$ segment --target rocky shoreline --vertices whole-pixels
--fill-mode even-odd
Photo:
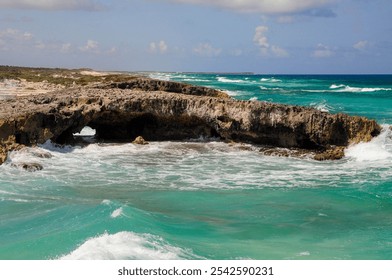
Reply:
[[[75,144],[73,134],[81,131],[87,125],[96,130],[96,138],[100,141],[131,142],[140,135],[147,141],[180,140],[203,137],[218,137],[224,141],[230,141],[260,145],[261,152],[272,155],[280,153],[273,148],[287,148],[300,154],[309,153],[317,160],[341,159],[344,155],[344,148],[351,144],[369,141],[380,133],[381,127],[374,121],[361,117],[339,114],[335,115],[304,107],[275,104],[265,102],[232,100],[227,94],[213,89],[172,82],[139,77],[125,78],[121,81],[95,83],[91,85],[67,88],[43,94],[27,95],[0,101],[0,164],[4,162],[9,151],[26,146],[32,146],[51,140],[60,144]],[[279,155],[291,154],[286,152]]]

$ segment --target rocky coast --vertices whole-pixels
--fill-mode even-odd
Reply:
[[[100,80],[84,85],[67,87],[49,92],[32,95],[26,94],[0,101],[0,164],[5,161],[9,151],[23,147],[40,144],[50,140],[60,144],[75,144],[74,134],[81,131],[86,125],[96,130],[97,141],[131,142],[140,135],[147,141],[182,140],[203,137],[207,138],[214,137],[222,140],[259,145],[260,151],[271,154],[288,154],[276,152],[275,148],[285,148],[311,154],[318,160],[341,159],[344,155],[344,148],[351,144],[369,141],[380,133],[381,128],[375,121],[360,117],[341,114],[331,114],[311,108],[276,104],[256,101],[240,101],[232,99],[225,93],[217,90],[173,82],[156,80],[143,77],[135,77],[123,76],[122,79]]]

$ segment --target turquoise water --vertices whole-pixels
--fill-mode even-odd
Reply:
[[[0,259],[326,259],[392,259],[392,133],[388,128],[392,123],[392,76],[275,76],[167,73],[154,73],[155,77],[214,87],[228,91],[234,98],[267,101],[312,106],[325,111],[364,115],[377,120],[384,128],[382,134],[369,143],[361,144],[348,148],[344,160],[329,162],[317,162],[311,159],[277,157],[261,155],[254,146],[229,145],[213,139],[206,141],[201,139],[184,142],[153,142],[145,146],[94,143],[86,147],[58,147],[49,142],[39,147],[10,153],[8,162],[0,166]],[[41,172],[28,172],[11,166],[19,162],[37,162],[45,167]],[[51,152],[52,158],[38,158],[37,152]],[[87,128],[81,133],[91,136],[95,132]]]
[[[334,113],[341,112],[356,115],[366,116],[373,119],[377,119],[381,123],[392,124],[392,97],[392,75],[280,75],[272,76],[260,75],[188,74],[162,74],[151,75],[159,78],[179,81],[222,89],[228,91],[234,98],[246,100],[256,100],[316,107],[316,108]]]

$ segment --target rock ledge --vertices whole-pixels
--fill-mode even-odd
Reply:
[[[29,146],[45,142],[50,139],[59,144],[74,143],[73,133],[80,132],[84,126],[89,126],[96,130],[96,138],[106,141],[130,142],[139,135],[148,141],[167,140],[183,140],[191,138],[208,137],[218,137],[226,141],[244,142],[275,147],[301,149],[317,152],[316,159],[321,160],[341,158],[344,154],[343,148],[350,144],[369,141],[380,133],[381,128],[375,121],[360,117],[341,114],[333,115],[310,108],[251,101],[239,101],[228,98],[226,94],[215,90],[169,82],[158,82],[154,80],[141,79],[130,82],[105,85],[93,88],[84,87],[68,89],[46,94],[22,97],[12,100],[0,101],[0,164],[6,160],[7,152],[23,145]]]

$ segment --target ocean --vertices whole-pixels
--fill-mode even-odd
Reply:
[[[268,156],[260,153],[258,147],[250,145],[228,144],[215,139],[192,139],[182,142],[151,142],[147,145],[121,144],[98,143],[94,141],[94,131],[87,127],[79,134],[93,142],[85,147],[57,146],[50,142],[39,146],[9,153],[9,160],[0,167],[0,259],[229,259],[233,260],[258,259],[290,260],[297,259],[327,260],[392,259],[392,132],[388,129],[392,124],[392,75],[258,75],[250,74],[150,73],[151,77],[211,87],[226,91],[235,99],[273,102],[309,106],[333,113],[343,112],[352,115],[360,115],[377,120],[383,127],[382,133],[370,142],[347,147],[343,160],[320,162],[307,158]],[[22,162],[40,163],[44,167],[42,171],[28,172],[14,165]],[[46,158],[37,157],[41,154],[52,155]]]

